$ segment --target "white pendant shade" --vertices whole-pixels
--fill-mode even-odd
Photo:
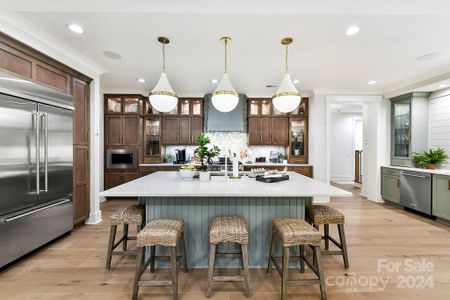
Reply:
[[[156,111],[163,112],[169,112],[176,108],[178,101],[177,95],[172,88],[168,80],[166,73],[162,72],[159,80],[155,87],[150,94],[149,99],[151,105]]]
[[[273,97],[273,105],[279,112],[286,113],[292,112],[294,110],[300,105],[301,100],[301,96],[300,94],[292,82],[289,74],[286,73],[279,88]]]
[[[239,101],[239,97],[238,94],[233,87],[229,78],[228,74],[225,72],[222,77],[216,89],[213,93],[212,98],[212,103],[215,108],[219,111],[224,113],[229,112],[236,108]]]

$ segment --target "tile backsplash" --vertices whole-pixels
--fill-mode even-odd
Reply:
[[[237,153],[239,157],[239,153],[246,149],[248,156],[247,160],[254,161],[256,157],[265,157],[267,162],[269,160],[271,151],[276,151],[285,154],[285,147],[281,146],[250,146],[247,144],[248,140],[248,136],[246,133],[234,132],[210,132],[206,134],[211,139],[211,145],[217,145],[221,150],[221,156],[224,156],[229,149],[233,153]],[[170,154],[174,156],[176,149],[185,148],[181,144],[176,146],[166,146],[165,154]],[[187,157],[192,157],[195,149],[198,147],[196,146],[186,146]]]

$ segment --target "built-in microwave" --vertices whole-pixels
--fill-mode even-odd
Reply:
[[[107,169],[136,169],[138,166],[138,149],[107,149],[107,155],[106,159]]]

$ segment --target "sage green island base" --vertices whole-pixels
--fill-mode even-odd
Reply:
[[[315,197],[340,196],[351,196],[351,193],[299,174],[292,172],[288,172],[289,180],[273,183],[264,183],[243,175],[241,179],[229,179],[224,176],[214,176],[210,181],[204,182],[197,180],[186,181],[181,178],[178,172],[157,172],[99,193],[105,197],[139,197],[140,201],[146,206],[146,221],[161,218],[182,218],[185,222],[185,235],[187,250],[187,259],[189,268],[204,268],[208,267],[209,249],[209,229],[212,218],[216,216],[227,215],[238,215],[245,218],[249,231],[249,263],[251,267],[266,267],[269,251],[269,241],[271,233],[271,221],[276,218],[291,217],[304,218],[305,205],[310,205]],[[238,267],[239,261],[217,259],[217,267]],[[237,250],[236,245],[219,245],[219,253],[225,246],[227,251]],[[165,255],[164,249],[157,249],[157,254]]]

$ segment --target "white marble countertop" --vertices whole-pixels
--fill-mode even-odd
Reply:
[[[160,171],[137,179],[110,189],[100,193],[100,196],[107,197],[150,197],[154,196],[161,197],[294,197],[351,196],[351,193],[294,172],[288,172],[290,180],[273,183],[266,183],[244,176],[240,179],[227,179],[223,176],[213,176],[210,182],[201,182],[197,180],[188,181],[182,180],[178,172],[166,171],[167,172]]]
[[[448,169],[437,169],[433,170],[429,169],[415,168],[409,167],[395,166],[383,165],[382,167],[395,169],[409,171],[415,172],[419,172],[435,174],[444,175],[449,175],[450,177],[450,170]]]
[[[286,164],[280,163],[272,163],[257,162],[253,163],[243,163],[244,166],[253,167],[251,166],[258,167],[266,167],[264,166],[271,167],[282,167],[286,166],[297,167],[309,167],[313,165],[309,164],[296,164],[290,163]],[[182,164],[164,163],[142,163],[144,164],[139,164],[140,167],[149,167],[168,166],[179,167],[185,165],[201,165],[197,163],[193,164],[193,163]]]

